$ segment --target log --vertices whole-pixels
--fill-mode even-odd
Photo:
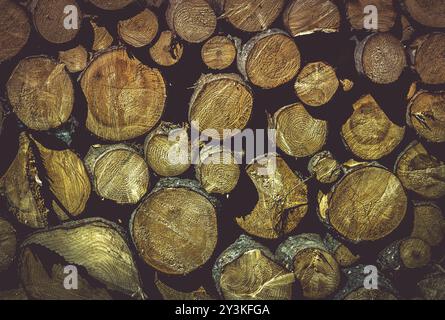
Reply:
[[[214,36],[205,43],[202,48],[201,52],[201,56],[203,61],[208,68],[216,70],[222,70],[227,68],[231,66],[235,60],[237,55],[237,49],[235,43],[241,40],[235,40],[231,37],[227,36]]]
[[[170,31],[162,31],[158,40],[149,50],[149,54],[153,61],[162,66],[166,66],[167,67],[172,66],[179,62],[182,57],[184,48],[182,44],[177,40],[175,35]]]
[[[418,194],[427,199],[438,199],[445,196],[445,163],[430,155],[423,145],[417,141],[412,141],[399,156],[395,165],[395,172],[405,188]]]
[[[300,68],[301,58],[299,49],[293,40],[287,33],[278,29],[271,29],[256,35],[247,42],[238,53],[237,62],[240,73],[247,79],[255,85],[264,89],[272,89],[280,86],[292,80],[296,75]]]
[[[89,0],[92,4],[101,9],[110,11],[119,10],[124,8],[128,6],[129,4],[134,2],[134,0]]]
[[[276,255],[277,260],[279,261],[295,274],[296,279],[300,282],[304,297],[311,299],[321,299],[326,298],[335,292],[340,284],[340,270],[338,264],[334,258],[324,245],[319,235],[315,234],[302,234],[290,237],[286,240],[277,248]]]
[[[67,121],[72,111],[74,100],[74,91],[72,82],[68,74],[65,69],[65,65],[45,56],[35,56],[22,59],[14,70],[6,85],[7,93],[12,109],[19,119],[29,128],[33,130],[46,130],[58,127]]]
[[[202,75],[196,84],[193,95],[189,104],[189,111],[188,115],[189,121],[196,130],[214,139],[220,139],[222,140],[235,134],[234,130],[241,130],[245,128],[250,119],[253,107],[253,93],[249,86],[236,74],[225,74],[211,75]]]
[[[445,142],[445,91],[437,92],[431,92],[420,90],[411,98],[407,108],[406,119],[408,125],[412,128],[414,128],[418,135],[430,142],[437,143]]]
[[[395,241],[380,252],[377,259],[377,263],[382,271],[386,272],[397,272],[409,269],[417,269],[425,267],[431,261],[431,247],[423,240],[416,238],[406,238],[406,239]]]
[[[161,294],[164,300],[176,300],[176,301],[180,300],[191,301],[214,300],[207,292],[202,286],[196,290],[191,292],[185,292],[179,291],[167,285],[158,279],[157,272],[155,275],[155,284],[157,288]]]
[[[379,84],[389,84],[395,82],[399,79],[407,64],[404,48],[399,40],[389,33],[373,33],[358,43],[354,53],[356,69],[358,73],[366,77],[374,83]]]
[[[265,0],[209,0],[214,3],[215,11],[230,23],[236,28],[242,31],[249,32],[257,32],[267,30],[279,16],[283,9],[285,4],[285,0],[277,0],[273,1]]]
[[[80,30],[82,21],[82,13],[76,1],[72,0],[35,0],[31,3],[30,8],[35,28],[42,37],[49,42],[56,44],[66,43],[73,40],[76,37]],[[71,21],[72,24],[77,23],[77,27],[67,28],[65,26],[65,19],[67,18],[67,14],[64,9],[68,6],[74,6],[77,10],[77,14],[73,16],[78,18],[77,22]]]
[[[10,208],[9,209],[16,218],[18,222],[32,228],[43,228],[48,226],[48,209],[46,208],[44,199],[42,195],[42,181],[36,166],[36,158],[31,146],[31,142],[29,138],[25,133],[21,133],[19,139],[19,147],[17,155],[3,177],[0,180],[2,192],[6,197]]]
[[[425,300],[445,300],[445,274],[442,272],[439,272],[426,275],[424,279],[420,280],[417,285],[422,295]]]
[[[217,23],[217,19],[215,13],[207,1],[203,0],[170,0],[166,13],[166,17],[169,28],[185,41],[192,43],[200,43],[210,38],[215,31]]]
[[[145,140],[144,149],[145,160],[149,166],[157,175],[165,177],[172,177],[181,175],[187,171],[191,165],[189,140],[188,137],[188,125],[178,125],[166,122],[161,122],[161,124],[149,134]],[[177,136],[181,138],[172,140],[172,137],[177,137]]]
[[[0,63],[10,59],[17,55],[21,51],[28,41],[31,31],[31,27],[26,13],[20,6],[9,0],[0,0],[0,28],[2,31],[0,37]]]
[[[441,0],[435,1],[409,0],[403,0],[399,2],[409,16],[415,20],[418,23],[427,27],[436,28],[445,28],[445,1]]]
[[[235,156],[231,151],[219,146],[206,146],[201,150],[199,162],[195,167],[195,174],[196,178],[201,184],[204,189],[209,193],[222,194],[222,195],[231,193],[237,185],[240,177],[240,167]]]
[[[331,33],[340,31],[341,17],[338,7],[331,0],[292,0],[287,6],[283,14],[283,18],[284,24],[289,34],[295,37],[310,34],[317,32]]]
[[[328,125],[327,121],[316,119],[309,114],[301,103],[297,103],[284,107],[278,110],[270,120],[269,127],[276,130],[276,138],[277,146],[284,152],[292,157],[301,158],[311,156],[320,151],[325,145],[327,141],[328,131]]]
[[[336,182],[340,177],[342,173],[342,169],[339,163],[333,156],[331,152],[327,151],[321,151],[313,156],[310,160],[308,166],[308,170],[315,179],[321,183],[326,184],[330,184]]]
[[[347,148],[357,157],[366,160],[378,160],[392,153],[402,141],[405,135],[405,127],[401,127],[393,123],[386,115],[372,96],[368,94],[362,97],[356,102],[353,105],[354,112],[341,128],[341,136]]]
[[[145,195],[149,187],[150,176],[148,167],[143,157],[134,149],[124,144],[110,145],[105,146],[99,145],[93,145],[90,149],[84,160],[86,168],[90,176],[94,190],[100,197],[111,200],[119,204],[136,204]]]
[[[113,141],[121,141],[136,138],[150,131],[158,122],[163,114],[166,97],[166,85],[163,77],[159,70],[148,67],[135,58],[130,58],[125,49],[119,48],[103,52],[93,59],[81,76],[80,83],[88,104],[88,114],[86,122],[86,128],[100,138]]]
[[[258,237],[270,239],[275,239],[287,234],[295,230],[308,211],[308,191],[305,182],[293,172],[282,158],[274,154],[268,154],[256,159],[246,167],[247,174],[257,189],[259,199],[253,210],[247,215],[235,219],[239,226],[248,233]]]
[[[431,34],[424,35],[414,40],[414,41],[410,46],[410,50],[411,58],[414,70],[415,70],[424,84],[437,85],[445,84],[445,62],[442,60],[445,53],[445,33],[429,33]]]
[[[158,19],[156,15],[152,11],[148,9],[144,9],[143,11],[136,15],[128,19],[120,21],[117,26],[117,31],[121,39],[128,44],[132,46],[137,48],[145,46],[151,43],[157,35],[159,26]]]
[[[129,298],[145,298],[140,277],[133,257],[122,229],[113,223],[99,218],[92,218],[63,224],[63,225],[35,233],[25,240],[20,249],[19,262],[19,276],[24,288],[32,299],[63,299],[111,299],[115,293],[120,293]],[[78,267],[79,284],[77,290],[65,290],[64,281],[66,275],[63,268],[68,265],[74,265]]]
[[[436,204],[432,202],[416,201],[414,204],[414,222],[413,229],[411,233],[411,237],[420,239],[426,242],[431,246],[437,246],[442,243],[445,237],[445,219],[442,212],[441,208]]]
[[[367,275],[364,271],[365,269],[365,265],[359,265],[354,267],[344,269],[343,272],[346,278],[345,286],[334,296],[334,300],[397,300],[399,295],[390,280],[378,271],[378,289],[366,289],[364,286],[364,282]]]
[[[346,5],[347,16],[348,20],[351,25],[352,29],[356,30],[360,30],[365,29],[365,20],[367,16],[367,12],[365,12],[365,8],[369,5],[373,5],[377,8],[378,18],[378,29],[373,31],[383,32],[387,32],[391,30],[394,26],[396,22],[397,14],[394,5],[394,0],[347,0]]]
[[[130,230],[133,241],[140,256],[145,263],[157,270],[164,273],[174,275],[186,275],[204,265],[212,255],[217,241],[217,202],[200,188],[196,181],[171,178],[161,179],[157,185],[132,214],[130,222]]]
[[[59,51],[59,59],[66,67],[69,72],[74,73],[81,72],[86,68],[88,59],[88,53],[83,46],[80,45],[76,47],[65,51]]]
[[[294,275],[276,262],[274,257],[270,250],[258,243],[248,236],[242,235],[220,255],[213,266],[212,273],[217,289],[222,298],[228,300],[290,300],[292,296],[293,286],[295,279]]]
[[[399,225],[405,216],[407,209],[407,197],[401,182],[396,176],[386,169],[374,163],[355,166],[348,170],[344,177],[337,182],[327,194],[319,195],[319,204],[318,213],[322,222],[337,235],[348,241],[355,243],[363,241],[374,241],[383,238],[393,232]]]
[[[90,24],[93,30],[94,41],[92,46],[92,50],[95,51],[99,51],[104,50],[110,47],[114,41],[113,38],[106,28],[102,26],[99,26],[94,20],[90,20]]]
[[[360,259],[360,255],[355,255],[348,247],[339,241],[330,234],[328,233],[323,240],[325,246],[333,256],[337,262],[339,266],[343,268],[350,267],[356,263]]]
[[[0,291],[0,300],[3,301],[15,301],[28,300],[28,298],[26,292],[20,287],[21,288],[7,290],[5,291]]]
[[[0,273],[1,273],[9,269],[15,258],[16,252],[17,242],[16,231],[12,225],[6,220],[0,217]]]
[[[314,107],[319,107],[328,103],[334,96],[340,84],[333,67],[324,62],[314,62],[306,65],[301,71],[297,77],[294,87],[296,93],[300,100],[305,104]]]
[[[410,21],[405,15],[402,15],[401,17],[402,33],[402,37],[401,41],[403,42],[407,42],[411,40],[412,37],[415,32],[415,30]]]
[[[58,151],[49,149],[44,146],[37,141],[33,139],[33,143],[37,146],[37,150],[46,174],[44,183],[48,184],[50,190],[56,199],[52,201],[52,207],[61,221],[67,220],[71,217],[77,217],[84,212],[91,190],[91,186],[87,172],[81,159],[73,152],[69,150]]]

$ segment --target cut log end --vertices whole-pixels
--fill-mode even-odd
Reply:
[[[327,184],[333,183],[338,180],[342,172],[341,166],[337,160],[333,156],[329,151],[323,151],[314,155],[309,162],[308,167],[308,171],[314,176],[316,180],[322,183]]]
[[[411,47],[413,51],[414,61],[414,68],[423,83],[431,85],[436,85],[445,84],[445,63],[442,58],[445,54],[445,33],[431,33],[415,40]]]
[[[83,71],[86,68],[88,59],[88,53],[83,46],[80,45],[72,49],[65,51],[59,51],[59,60],[64,63],[68,71],[72,73],[75,73]]]
[[[215,36],[207,41],[202,48],[201,55],[204,63],[211,69],[218,70],[222,70],[227,68],[232,65],[235,59],[237,54],[237,50],[235,46],[234,41],[228,37],[224,36]]]
[[[183,54],[184,49],[182,44],[178,41],[176,39],[175,35],[170,31],[163,31],[160,36],[157,42],[149,49],[149,53],[152,59],[158,64],[162,66],[170,66],[174,65],[179,62]]]
[[[12,225],[8,221],[4,219],[0,218],[0,273],[6,271],[11,265],[15,258],[17,243],[16,232]]]
[[[353,29],[358,30],[365,29],[366,15],[365,9],[368,5],[372,5],[377,8],[378,18],[378,27],[376,31],[383,32],[387,32],[391,30],[394,26],[397,18],[397,13],[394,7],[394,4],[392,0],[348,0],[346,4],[347,13],[347,17]]]
[[[436,28],[445,28],[445,2],[442,0],[434,1],[412,0],[403,0],[401,2],[402,6],[406,11],[414,20],[423,25],[427,27]]]
[[[423,240],[431,246],[436,246],[440,244],[443,240],[445,236],[445,220],[443,216],[442,211],[438,206],[431,202],[418,202],[414,204],[414,226],[410,237],[421,239]]]
[[[113,42],[113,38],[106,28],[102,26],[99,26],[94,20],[90,20],[90,23],[93,30],[94,37],[94,41],[92,46],[92,50],[95,51],[105,50],[111,46]]]
[[[121,21],[118,23],[117,30],[120,37],[123,41],[132,46],[137,48],[145,46],[151,43],[156,36],[158,31],[159,25],[157,16],[149,9],[145,9],[137,15],[126,20]]]

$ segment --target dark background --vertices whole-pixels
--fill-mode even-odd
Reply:
[[[405,126],[406,97],[410,84],[418,78],[408,67],[397,83],[383,86],[374,84],[358,75],[354,67],[355,37],[361,39],[367,36],[365,32],[351,31],[346,19],[344,7],[340,1],[339,7],[343,17],[341,32],[332,34],[317,34],[295,38],[302,55],[302,66],[309,62],[324,60],[335,67],[339,79],[351,79],[355,84],[352,91],[345,93],[340,89],[330,103],[320,108],[306,108],[314,117],[329,120],[329,137],[326,149],[331,151],[339,161],[345,161],[354,157],[343,144],[339,134],[341,126],[352,113],[352,104],[363,95],[371,93],[393,122]],[[184,277],[159,275],[160,279],[177,290],[192,291],[203,285],[212,295],[217,296],[211,273],[211,269],[218,255],[244,232],[235,222],[235,217],[249,214],[259,198],[253,185],[243,170],[238,187],[227,197],[221,196],[222,209],[219,213],[218,220],[219,235],[216,250],[208,263],[196,271]],[[215,73],[203,64],[200,54],[202,44],[194,45],[184,42],[184,55],[177,65],[167,68],[157,66],[150,58],[147,47],[139,49],[127,47],[130,53],[147,65],[159,68],[167,81],[167,102],[163,120],[179,123],[187,121],[188,106],[193,90],[193,86],[203,73]],[[85,19],[77,38],[65,45],[54,45],[44,40],[33,28],[29,42],[17,57],[0,65],[0,97],[6,98],[5,85],[13,69],[21,59],[28,56],[44,54],[56,58],[59,52],[82,44],[90,53],[93,40],[92,30]],[[292,82],[273,90],[264,90],[251,86],[255,94],[254,110],[248,128],[267,128],[266,112],[272,114],[282,107],[297,101]],[[73,116],[80,125],[75,129],[70,147],[83,158],[92,144],[107,143],[90,134],[84,127],[86,116],[86,102],[77,80],[78,74],[73,74],[72,79],[76,89],[76,97]],[[118,223],[127,230],[130,216],[136,206],[121,206],[108,201],[102,201],[93,192],[82,218],[99,216]],[[5,121],[0,141],[0,175],[3,175],[16,155],[20,130],[27,130],[11,112]],[[356,253],[360,254],[362,263],[374,264],[378,252],[385,246],[395,240],[408,236],[411,232],[413,217],[411,203],[406,218],[394,233],[380,241],[348,246]],[[115,44],[119,44],[116,28],[117,21],[133,16],[144,9],[143,5],[137,2],[122,10],[109,12],[98,9],[89,4],[78,1],[83,13],[99,16],[98,24],[106,26],[115,39]],[[316,195],[319,189],[325,190],[329,187],[320,185],[312,179],[308,181],[309,187],[310,207],[306,217],[292,234],[314,232],[324,236],[326,230],[318,220],[316,213]],[[395,284],[405,299],[418,296],[415,284],[426,270],[418,270],[400,275]],[[155,271],[138,258],[137,263],[142,277],[145,291],[152,299],[162,298],[153,284]],[[378,162],[391,169],[399,153],[412,141],[418,138],[412,129],[407,129],[405,139],[393,153]],[[58,149],[69,147],[55,136],[56,130],[48,133],[32,132],[37,139],[49,148]],[[0,275],[0,290],[17,287],[17,267],[15,263],[9,270]],[[245,42],[253,35],[239,31],[223,20],[219,20],[216,33],[238,36]],[[290,167],[308,177],[307,168],[308,159],[294,159],[281,154]],[[424,143],[427,149],[438,158],[445,161],[444,145]],[[168,29],[164,15],[166,3],[159,9],[151,9],[159,16],[160,31]],[[19,241],[23,240],[32,230],[13,222],[18,232]],[[284,239],[274,240],[256,239],[273,251]],[[0,198],[0,214],[13,221],[12,215],[7,212],[6,199]],[[399,20],[391,32],[401,39],[401,25]],[[436,258],[444,257],[444,244],[434,249]],[[412,22],[416,29],[415,36],[430,32]],[[42,254],[55,261],[61,259],[42,249]],[[271,27],[285,29],[280,17]],[[194,172],[191,168],[183,177],[194,178]],[[159,178],[152,174],[150,183],[153,187]],[[221,72],[238,72],[235,65]],[[142,144],[145,136],[128,142]],[[417,196],[409,192],[409,200],[415,200]],[[44,192],[48,202],[52,196],[49,192]],[[444,209],[444,198],[437,203]],[[444,89],[439,87],[424,87],[428,89]],[[60,129],[67,129],[67,124]],[[296,298],[302,297],[296,293]]]

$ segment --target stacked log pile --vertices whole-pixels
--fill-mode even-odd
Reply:
[[[0,299],[162,299],[193,300],[220,299],[342,299],[445,299],[445,1],[391,0],[37,0],[24,1],[0,0],[0,193]],[[76,268],[77,290],[67,290],[67,268]],[[262,144],[270,146],[266,131],[275,132],[276,149],[266,151]],[[245,138],[241,151],[232,148],[240,136]]]

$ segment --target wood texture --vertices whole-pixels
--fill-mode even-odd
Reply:
[[[68,71],[72,73],[75,73],[83,71],[86,68],[88,59],[88,53],[84,47],[80,45],[76,47],[65,51],[59,51],[59,60],[64,63]]]
[[[442,243],[445,237],[445,219],[442,212],[441,208],[436,204],[431,202],[418,201],[414,203],[414,218],[413,229],[411,235],[412,238],[417,238],[423,240],[431,246],[437,246]]]
[[[175,275],[186,275],[205,264],[213,253],[217,240],[217,233],[216,208],[214,203],[205,192],[201,190],[196,182],[187,180],[167,179],[161,181],[149,195],[145,198],[134,212],[130,222],[130,229],[133,241],[139,254],[145,263],[163,273]]]
[[[156,43],[149,49],[149,53],[152,59],[159,65],[168,67],[174,65],[179,62],[183,54],[184,48],[182,44],[177,40],[175,35],[171,31],[167,30],[168,31],[162,31]]]
[[[72,82],[65,68],[64,64],[57,62],[48,57],[42,56],[26,57],[18,63],[8,81],[6,86],[8,97],[14,112],[23,123],[32,130],[46,130],[55,128],[67,121],[73,109],[74,97],[74,91]]]
[[[222,70],[230,67],[235,60],[237,53],[237,49],[234,41],[230,37],[222,36],[215,36],[208,40],[203,46],[201,51],[201,55],[202,59],[206,66],[211,69],[218,70]]]
[[[242,75],[256,86],[265,89],[270,89],[278,87],[292,80],[296,75],[300,68],[301,58],[299,49],[293,40],[283,31],[276,29],[272,29],[261,33],[253,37],[246,43],[238,53],[238,68]]]
[[[276,155],[266,155],[263,157],[258,158],[246,168],[247,173],[257,190],[259,199],[253,210],[247,215],[242,217],[236,218],[238,225],[248,233],[258,237],[270,239],[275,239],[291,232],[295,229],[306,214],[308,210],[308,200],[307,187],[304,181],[293,172],[282,158]]]
[[[445,84],[445,63],[442,58],[445,54],[445,33],[430,33],[414,40],[410,47],[413,63],[413,67],[418,74],[422,82],[426,84],[435,85]]]
[[[90,24],[93,30],[93,34],[94,38],[92,48],[93,51],[98,51],[106,49],[110,47],[114,41],[112,36],[111,35],[105,27],[99,25],[92,19],[91,21],[90,19]]]
[[[132,46],[137,48],[145,46],[149,44],[153,41],[157,34],[159,26],[158,19],[156,15],[152,11],[148,9],[144,9],[143,11],[132,17],[126,20],[120,21],[117,26],[117,30],[120,37],[123,41]]]
[[[432,1],[418,0],[402,0],[401,3],[402,6],[411,17],[417,22],[425,26],[435,28],[445,28],[445,1],[443,0]]]
[[[326,184],[334,183],[339,178],[342,173],[341,166],[337,160],[333,156],[329,151],[323,151],[314,155],[310,160],[308,166],[308,170],[315,179],[320,182]]]
[[[365,19],[367,15],[364,10],[367,6],[372,5],[377,8],[378,20],[378,26],[377,30],[372,31],[386,32],[390,31],[394,26],[396,22],[397,16],[397,12],[394,5],[394,0],[347,0],[346,3],[347,18],[352,28],[356,30],[360,30],[365,29]]]
[[[17,242],[16,231],[12,225],[6,220],[0,217],[0,273],[6,271],[11,265],[15,258],[16,252]]]
[[[428,153],[424,146],[419,141],[414,141],[406,147],[406,148],[399,156],[395,166],[395,172],[405,188],[418,194],[427,199],[437,199],[443,197],[445,194],[445,163],[444,163]]]
[[[17,55],[27,43],[31,32],[31,27],[27,16],[24,10],[14,2],[9,0],[0,0],[0,28],[2,32],[0,36],[0,63],[9,59]]]
[[[382,158],[393,152],[396,147],[400,144],[404,137],[405,133],[405,128],[397,125],[392,122],[371,95],[367,95],[360,98],[353,106],[354,111],[352,115],[341,128],[341,135],[348,149],[356,156],[365,160],[377,160]]]
[[[113,49],[97,56],[90,64],[81,76],[80,84],[88,104],[88,114],[86,124],[87,129],[100,138],[113,141],[122,141],[138,137],[148,132],[158,123],[164,111],[166,96],[166,87],[164,79],[159,70],[148,67],[135,58],[130,58],[124,49]]]
[[[135,1],[133,0],[90,0],[90,2],[99,8],[105,10],[110,10],[110,11],[123,9],[124,8],[133,2]]]
[[[93,145],[89,151],[85,158],[85,165],[92,180],[93,186],[95,191],[100,197],[114,201],[119,204],[136,204],[145,195],[149,187],[150,176],[148,167],[143,157],[138,154],[134,149],[123,144],[109,145],[110,146]]]

